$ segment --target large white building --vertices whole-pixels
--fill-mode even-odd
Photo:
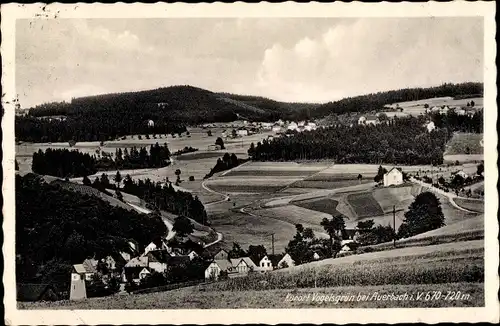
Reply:
[[[384,175],[383,180],[384,178],[384,186],[399,185],[403,183],[403,175],[402,171],[398,168],[393,168],[390,170],[385,174]]]

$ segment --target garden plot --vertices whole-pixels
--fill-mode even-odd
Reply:
[[[355,194],[351,194],[347,195],[347,199],[349,203],[352,207],[358,219],[360,218],[367,217],[379,216],[384,214],[383,210],[379,204],[375,199],[371,193],[357,193]]]
[[[407,209],[408,207],[413,201],[416,193],[417,195],[419,186],[409,185],[410,186],[399,187],[395,187],[381,188],[375,189],[372,193],[373,197],[378,203],[384,212],[392,212],[394,205],[396,210]]]
[[[338,206],[338,202],[332,199],[328,198],[322,198],[324,199],[319,199],[299,201],[293,201],[292,204],[306,209],[324,213],[329,214],[333,216],[340,214],[340,212],[335,208]]]

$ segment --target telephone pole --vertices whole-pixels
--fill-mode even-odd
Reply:
[[[395,205],[393,205],[393,225],[394,229],[393,242],[394,247],[396,247],[396,234],[395,217]]]
[[[276,254],[275,253],[274,246],[274,233],[271,234],[272,240],[272,255]]]

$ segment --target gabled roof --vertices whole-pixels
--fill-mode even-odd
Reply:
[[[249,267],[253,268],[257,268],[257,266],[250,257],[242,257],[241,260],[245,262]]]
[[[375,115],[367,115],[365,116],[366,120],[378,120],[378,117]]]
[[[161,250],[155,250],[149,251],[147,257],[148,255],[149,262],[154,262],[167,263],[172,257],[172,255],[165,249]]]
[[[390,169],[386,174],[389,174],[391,171],[396,170],[402,173],[402,168],[396,167],[394,167]]]
[[[217,264],[222,271],[226,271],[231,270],[233,266],[230,261],[226,260],[214,260],[213,262]]]
[[[83,264],[76,264],[74,265],[73,266],[73,267],[76,273],[81,274],[85,274],[86,272],[86,270]]]
[[[136,257],[127,262],[127,264],[123,267],[127,268],[134,267],[147,267],[148,263],[148,258],[146,257]]]

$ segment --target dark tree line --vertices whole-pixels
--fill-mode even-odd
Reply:
[[[481,111],[475,112],[472,116],[464,115],[458,115],[454,110],[450,110],[447,114],[433,113],[431,114],[431,118],[437,128],[446,128],[450,132],[456,132],[483,133],[483,112]]]
[[[154,214],[147,216],[136,212],[113,206],[97,197],[66,190],[57,185],[47,184],[39,177],[33,174],[22,176],[16,175],[16,268],[17,282],[51,282],[52,278],[59,275],[69,282],[69,275],[71,264],[80,263],[88,257],[95,257],[99,259],[121,251],[126,252],[130,250],[128,241],[132,239],[137,241],[142,248],[154,239],[167,234],[167,229],[160,217]]]
[[[450,97],[462,96],[470,94],[483,94],[483,83],[469,83],[453,84],[447,83],[440,86],[427,88],[411,88],[396,90],[374,93],[360,96],[345,98],[338,101],[327,103],[311,110],[313,118],[318,118],[326,116],[330,114],[339,114],[351,112],[365,112],[382,110],[385,105],[391,104],[399,102],[410,101],[439,97],[452,96]]]
[[[207,214],[201,201],[195,196],[188,192],[176,191],[170,182],[168,185],[162,185],[159,183],[155,183],[148,179],[135,181],[128,174],[123,180],[123,192],[134,195],[142,199],[146,202],[154,209],[164,210],[180,216],[187,217],[205,225],[207,224]]]
[[[274,140],[259,142],[256,147],[252,144],[248,152],[253,160],[268,161],[285,161],[305,159],[322,159],[326,158],[333,159],[338,163],[405,164],[442,164],[446,141],[453,135],[445,130],[436,130],[429,133],[424,125],[424,117],[408,117],[394,120],[374,126],[341,126],[319,129],[310,132],[296,133],[289,137],[274,138]]]
[[[138,149],[135,147],[128,149],[116,149],[114,158],[106,153],[99,154],[99,157],[86,153],[82,153],[76,150],[60,149],[56,149],[48,148],[44,153],[41,149],[33,154],[32,167],[32,171],[38,174],[55,176],[65,178],[85,176],[92,175],[99,171],[146,168],[155,168],[164,167],[170,164],[170,152],[166,143],[162,147],[157,143],[150,146],[149,153],[146,147]]]
[[[210,178],[212,176],[216,173],[228,170],[237,166],[247,161],[247,160],[237,158],[237,157],[234,153],[230,155],[228,154],[230,153],[225,153],[223,157],[218,159],[215,166],[213,167],[207,175],[205,175],[204,179]]]

